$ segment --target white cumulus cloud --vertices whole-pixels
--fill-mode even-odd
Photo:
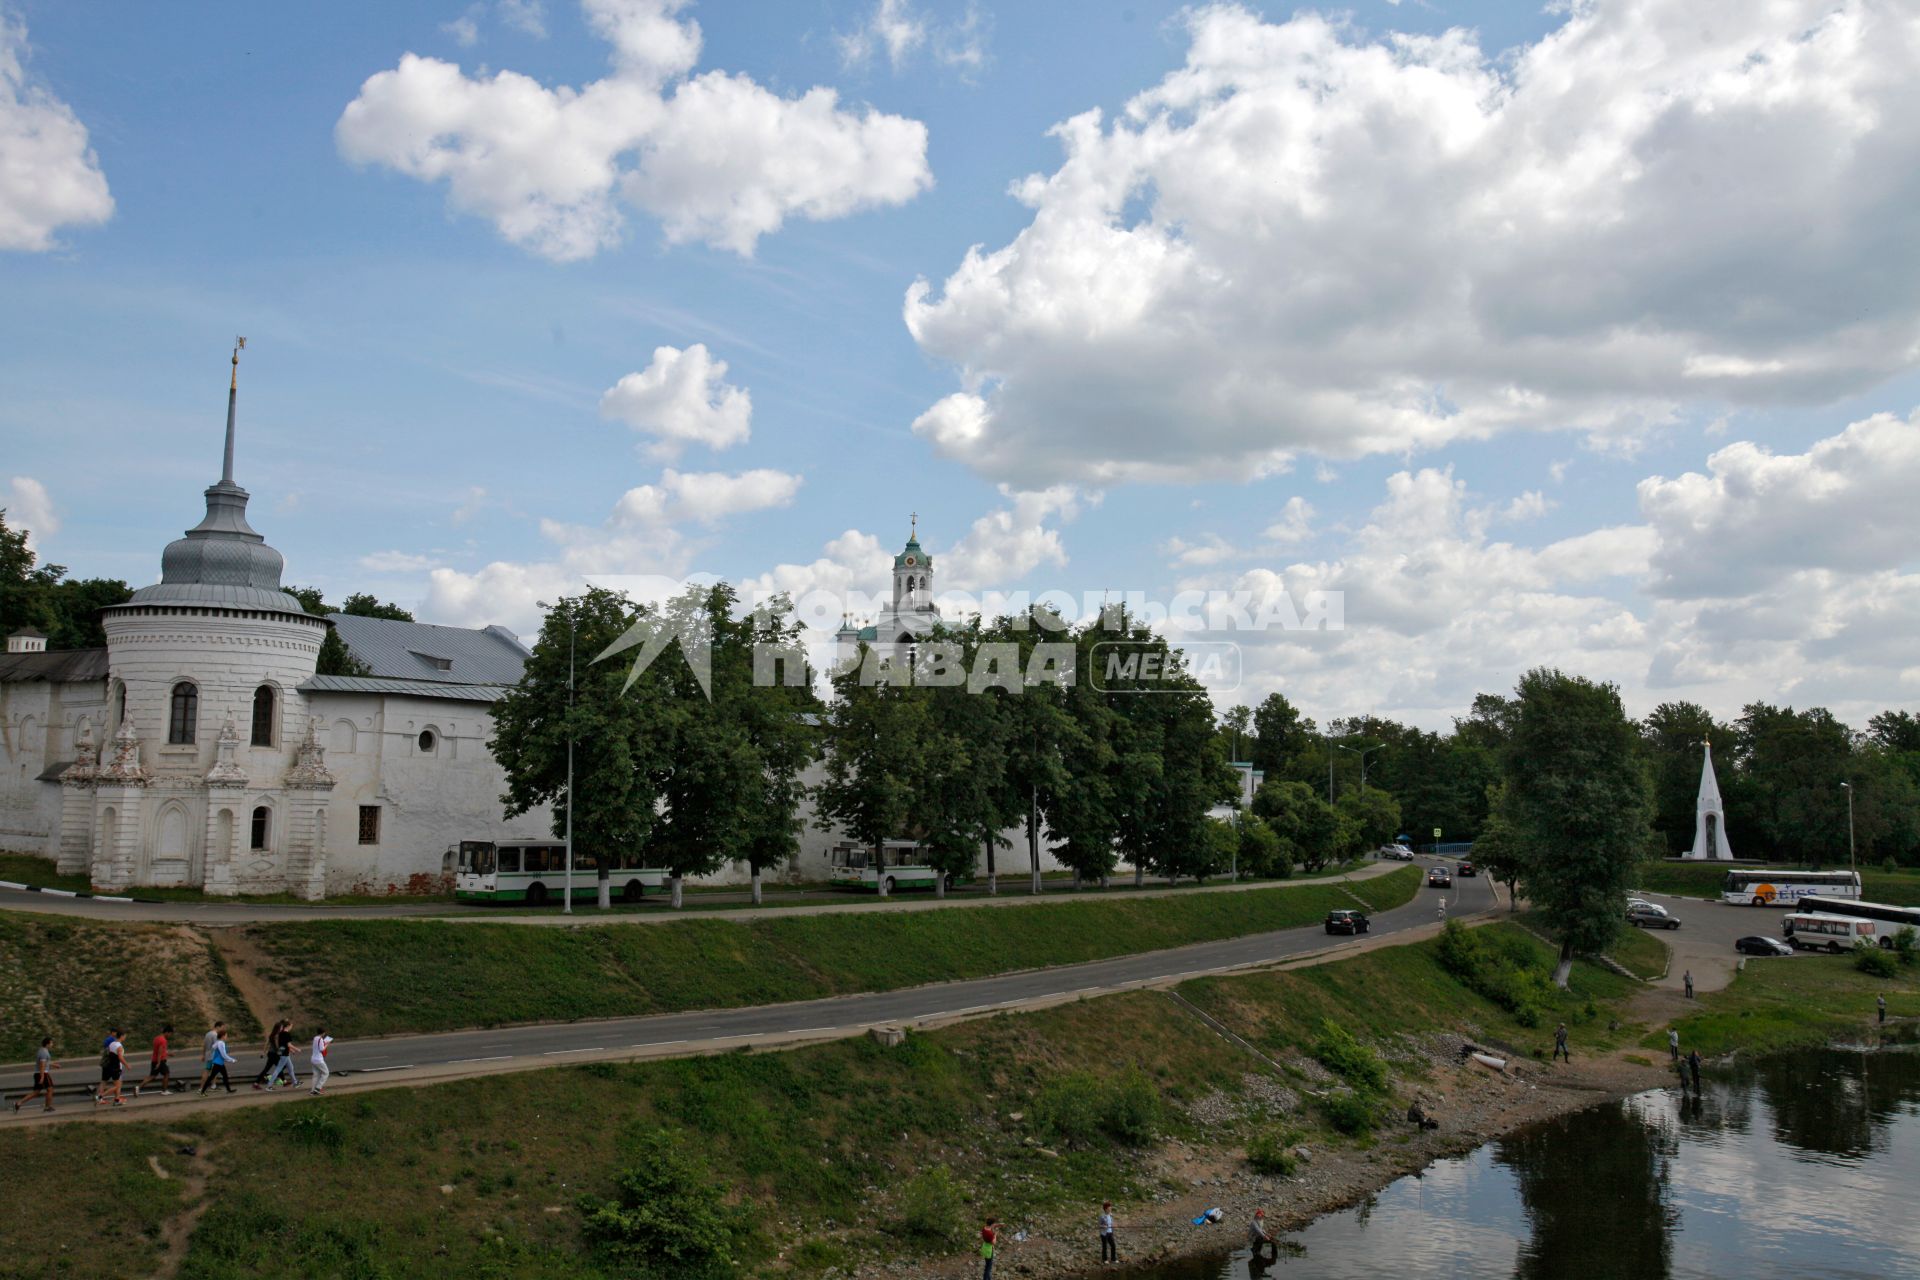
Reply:
[[[725,383],[728,364],[713,358],[703,343],[681,350],[666,345],[656,349],[647,370],[624,375],[600,400],[600,415],[656,437],[655,450],[665,456],[675,456],[683,445],[696,444],[722,450],[749,439],[752,402],[748,390]]]
[[[26,531],[28,548],[38,550],[41,540],[56,534],[60,526],[52,499],[44,484],[30,476],[14,476],[9,479],[6,499],[0,506],[4,508],[8,526],[15,531]]]
[[[68,104],[28,76],[26,66],[30,50],[25,26],[0,9],[0,250],[43,251],[56,247],[55,234],[61,227],[95,225],[109,220],[115,206],[84,127]]]
[[[1860,390],[1914,363],[1920,343],[1920,81],[1920,9],[1890,0],[1578,0],[1549,35],[1516,50],[1483,49],[1470,31],[1371,39],[1339,19],[1308,12],[1274,23],[1232,4],[1190,11],[1186,62],[1110,117],[1093,109],[1056,126],[1064,162],[1013,187],[1032,219],[1008,244],[972,248],[939,286],[918,281],[905,297],[905,324],[924,351],[953,365],[961,385],[913,424],[938,451],[1021,488],[1145,479],[1242,478],[1286,469],[1302,453],[1338,458],[1419,450],[1514,430],[1572,430],[1607,443],[1631,442],[1700,402],[1748,405],[1819,401]]]
[[[612,71],[583,87],[550,87],[511,69],[471,76],[452,63],[407,52],[395,68],[370,76],[335,125],[336,143],[343,157],[430,182],[446,181],[454,208],[488,219],[507,240],[556,261],[585,259],[621,240],[626,205],[654,216],[670,242],[702,241],[744,254],[791,217],[830,219],[873,206],[903,204],[931,184],[923,123],[872,109],[844,109],[834,90],[818,86],[794,98],[777,94],[744,75],[710,71],[694,76],[702,41],[698,24],[683,16],[684,0],[583,0],[589,26],[612,46]]]

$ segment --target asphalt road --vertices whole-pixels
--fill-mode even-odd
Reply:
[[[1331,938],[1317,925],[1066,966],[890,991],[783,1004],[633,1018],[533,1025],[337,1043],[329,1060],[338,1079],[443,1068],[510,1070],[602,1057],[632,1057],[844,1035],[876,1024],[921,1024],[1008,1007],[1026,1006],[1120,990],[1278,960],[1335,947],[1363,945],[1365,939]],[[1495,892],[1484,876],[1457,880],[1453,889],[1422,889],[1410,904],[1372,917],[1372,935],[1378,937],[1436,924],[1443,897],[1450,915],[1470,915],[1496,906]],[[97,1075],[91,1058],[56,1074],[65,1094]],[[183,1031],[181,1063],[197,1079],[198,1030]],[[0,1085],[11,1095],[26,1089],[29,1072],[15,1068],[0,1072]],[[251,1076],[261,1066],[257,1050],[248,1045],[236,1077]],[[129,1055],[128,1079],[144,1077],[145,1057]],[[304,1076],[307,1064],[303,1053],[296,1060]],[[1364,899],[1366,884],[1352,886]]]

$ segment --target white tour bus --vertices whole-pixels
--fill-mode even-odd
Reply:
[[[1894,945],[1894,938],[1904,929],[1912,929],[1920,936],[1920,907],[1867,902],[1854,899],[1824,898],[1819,901],[1818,910],[1821,914],[1869,922],[1876,926],[1873,936],[1880,946],[1890,948]]]
[[[1764,868],[1740,868],[1727,871],[1723,886],[1723,901],[1732,904],[1750,904],[1756,906],[1790,906],[1808,897],[1834,897],[1857,898],[1860,892],[1860,881],[1857,874],[1851,871],[1814,872],[1775,870]]]
[[[883,872],[886,892],[891,893],[899,889],[933,889],[938,875],[933,867],[920,861],[921,851],[917,842],[891,840],[883,842],[880,866],[874,866],[873,850],[870,845],[840,842],[830,850],[829,884],[836,886],[879,892]],[[948,888],[955,882],[948,876]]]
[[[464,841],[460,843],[455,884],[457,900],[496,902],[523,902],[537,906],[566,895],[566,844],[549,841]],[[622,901],[636,902],[647,892],[662,889],[668,873],[662,868],[642,867],[638,853],[615,858],[610,871],[611,893]],[[596,901],[598,872],[594,856],[575,849],[573,861],[573,900]]]
[[[1893,927],[1878,921],[1828,913],[1824,910],[1793,912],[1785,917],[1782,925],[1787,942],[1797,950],[1826,950],[1837,953],[1850,949],[1857,941],[1889,946],[1887,939],[1894,931]]]

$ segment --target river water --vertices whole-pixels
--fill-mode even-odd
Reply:
[[[1838,1048],[1778,1055],[1710,1075],[1700,1100],[1658,1090],[1530,1128],[1397,1181],[1360,1206],[1322,1218],[1290,1237],[1279,1263],[1261,1267],[1239,1254],[1143,1272],[1155,1280],[1224,1280],[1246,1276],[1325,1280],[1408,1280],[1428,1276],[1511,1276],[1534,1280],[1781,1277],[1920,1277],[1920,1053],[1912,1046],[1869,1051]],[[1202,1229],[1222,1233],[1223,1247],[1245,1234],[1243,1222]]]

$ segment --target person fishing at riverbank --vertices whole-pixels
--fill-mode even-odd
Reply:
[[[998,1235],[998,1217],[988,1216],[980,1234],[980,1255],[983,1261],[982,1280],[991,1280],[993,1274],[995,1251]]]
[[[1256,1210],[1248,1228],[1248,1243],[1254,1258],[1272,1262],[1278,1259],[1278,1242],[1268,1233],[1265,1221],[1265,1212],[1262,1208]]]
[[[1117,1245],[1115,1234],[1115,1227],[1111,1201],[1103,1201],[1102,1209],[1098,1219],[1101,1256],[1101,1263],[1118,1262]]]
[[[1563,1058],[1570,1066],[1571,1058],[1568,1037],[1568,1030],[1565,1023],[1561,1021],[1556,1028],[1554,1035],[1554,1048],[1551,1060],[1559,1060]]]
[[[1686,1060],[1687,1066],[1691,1075],[1693,1091],[1697,1098],[1702,1093],[1701,1078],[1702,1059],[1697,1048],[1690,1051]]]

